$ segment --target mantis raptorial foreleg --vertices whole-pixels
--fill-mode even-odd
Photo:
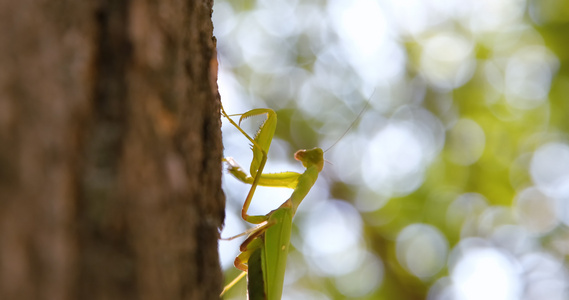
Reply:
[[[253,299],[260,299],[277,300],[281,298],[287,256],[293,217],[299,205],[306,196],[316,181],[319,173],[323,169],[324,162],[322,149],[318,148],[307,150],[300,150],[295,153],[295,159],[299,160],[306,169],[304,173],[289,172],[270,174],[262,174],[266,162],[269,149],[276,126],[276,113],[270,109],[257,109],[249,111],[241,115],[239,122],[251,116],[266,114],[267,119],[260,127],[254,138],[250,137],[239,125],[232,120],[222,107],[222,113],[252,144],[253,158],[250,169],[250,176],[231,158],[225,159],[229,166],[228,170],[239,180],[252,185],[242,208],[242,218],[248,222],[261,225],[252,230],[245,241],[241,244],[240,253],[235,260],[235,266],[244,271],[255,269],[254,276],[248,279],[257,281],[262,277],[262,283],[249,284],[249,297]],[[287,187],[294,190],[290,198],[285,201],[281,206],[265,215],[251,216],[247,214],[251,201],[257,185],[273,187]],[[258,273],[263,273],[260,277]]]

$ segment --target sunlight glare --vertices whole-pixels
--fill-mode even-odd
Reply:
[[[518,300],[522,289],[519,277],[520,267],[512,258],[501,252],[490,248],[484,248],[482,249],[468,249],[467,251],[452,270],[451,275],[453,282],[457,300]]]

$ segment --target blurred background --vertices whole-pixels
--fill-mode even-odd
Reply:
[[[331,146],[356,119],[354,127],[324,155],[329,162],[295,217],[287,268],[283,299],[442,299],[446,300],[491,299],[569,299],[569,274],[566,262],[569,252],[569,92],[569,2],[561,0],[351,0],[216,0],[213,15],[219,58],[219,87],[224,107],[230,115],[256,108],[271,108],[278,112],[278,125],[265,172],[304,171],[292,154],[299,149]],[[225,174],[223,185],[227,198],[227,217],[222,237],[232,236],[245,230],[249,224],[240,219],[240,209],[250,187]],[[251,157],[248,141],[224,119],[223,128],[225,156],[232,156],[248,171]],[[287,199],[292,190],[259,187],[249,212],[264,215]],[[232,266],[241,240],[220,241],[220,254],[228,282],[240,273]],[[227,295],[226,299],[245,299],[245,280]],[[262,120],[246,120],[243,127],[253,135]],[[358,120],[358,113],[369,104]]]

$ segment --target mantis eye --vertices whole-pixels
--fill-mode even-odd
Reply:
[[[296,153],[295,151],[294,158],[299,161],[303,161],[304,158],[306,153],[306,150],[298,150]]]

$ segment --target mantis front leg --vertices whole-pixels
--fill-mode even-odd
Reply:
[[[253,224],[259,224],[267,220],[267,216],[251,216],[247,214],[251,202],[256,189],[257,185],[295,188],[300,174],[293,172],[289,172],[273,174],[264,174],[262,173],[267,160],[267,156],[276,127],[277,119],[276,113],[270,109],[255,109],[242,114],[239,120],[239,124],[235,123],[224,110],[223,106],[221,106],[222,113],[228,120],[235,127],[252,143],[253,159],[251,163],[250,170],[251,176],[248,176],[238,164],[231,158],[224,159],[229,165],[229,170],[237,179],[252,185],[245,200],[242,210],[242,218],[246,221]],[[267,118],[252,139],[239,125],[243,120],[253,116],[261,115],[265,114]]]

